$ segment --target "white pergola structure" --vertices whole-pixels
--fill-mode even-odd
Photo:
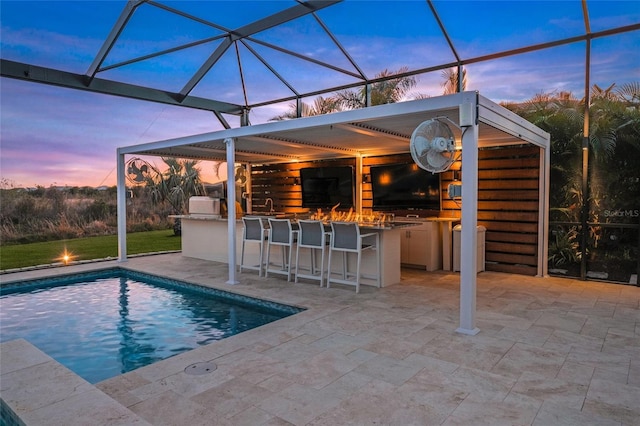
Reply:
[[[501,106],[475,92],[463,92],[457,94],[378,106],[323,115],[229,129],[168,140],[117,148],[118,182],[118,235],[119,261],[126,261],[126,210],[125,155],[165,156],[222,161],[229,163],[260,164],[347,158],[356,158],[356,208],[359,213],[362,207],[362,157],[408,153],[411,133],[423,121],[444,116],[464,130],[456,135],[462,148],[462,183],[460,301],[460,323],[457,332],[474,335],[479,331],[476,325],[477,247],[478,149],[485,147],[532,144],[542,149],[540,161],[538,240],[538,276],[545,276],[547,271],[548,219],[548,199],[550,156],[550,138],[549,134]],[[228,250],[229,284],[237,283],[236,266],[236,221],[228,220]],[[235,191],[228,190],[228,217],[235,218]],[[228,182],[234,182],[234,167],[228,167]]]

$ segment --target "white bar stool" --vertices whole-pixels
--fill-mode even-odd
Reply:
[[[267,247],[267,253],[265,275],[267,278],[269,273],[287,274],[287,280],[291,282],[292,274],[292,257],[296,240],[297,231],[293,231],[290,219],[277,219],[269,218],[269,235]],[[270,259],[272,246],[280,246],[282,249],[282,262],[277,268],[272,264]]]
[[[239,269],[242,274],[243,269],[258,270],[260,276],[262,276],[263,265],[264,261],[264,242],[268,239],[269,229],[265,228],[263,221],[259,218],[242,217],[244,227],[243,232],[242,246],[241,250],[240,267]],[[247,242],[259,244],[259,260],[258,265],[245,265],[245,246]]]
[[[327,280],[327,288],[329,288],[331,283],[335,283],[355,285],[357,294],[359,292],[360,284],[360,280],[364,277],[361,273],[362,252],[365,250],[376,250],[376,261],[377,275],[368,278],[372,278],[376,281],[377,287],[381,287],[381,264],[379,245],[379,234],[374,232],[365,234],[360,234],[360,229],[358,224],[354,222],[331,222],[332,235],[329,254]],[[331,263],[334,252],[342,253],[342,278],[337,278],[332,277]],[[348,253],[357,253],[356,271],[351,273],[348,269]]]
[[[295,283],[299,282],[299,278],[303,278],[313,280],[318,280],[321,288],[323,286],[325,277],[325,261],[328,237],[330,239],[331,232],[325,232],[323,221],[315,220],[298,220],[299,227],[296,254],[296,260]],[[308,269],[301,267],[300,262],[300,249],[309,249],[310,257],[310,261]],[[317,263],[316,254],[318,250],[321,253],[319,266]],[[302,269],[306,273],[300,273]]]

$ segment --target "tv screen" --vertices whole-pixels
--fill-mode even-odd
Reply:
[[[336,166],[332,167],[305,168],[300,169],[300,174],[302,190],[302,206],[306,208],[330,208],[338,204],[340,209],[349,208],[353,207],[353,168],[350,166]]]
[[[439,174],[434,174],[420,168],[414,163],[397,163],[370,167],[373,201],[373,210],[417,209],[424,210],[440,210],[440,183]]]

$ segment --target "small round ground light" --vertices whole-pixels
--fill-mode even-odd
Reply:
[[[190,365],[184,369],[184,373],[191,375],[202,375],[210,373],[217,369],[217,364],[210,362],[201,362]]]

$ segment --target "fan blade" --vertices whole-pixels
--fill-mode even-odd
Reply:
[[[417,152],[421,154],[430,148],[430,140],[427,138],[421,135],[417,135],[414,139],[414,146]]]
[[[427,153],[427,160],[428,164],[436,169],[440,170],[446,165],[448,161],[448,157],[447,157],[436,151],[432,150]]]

